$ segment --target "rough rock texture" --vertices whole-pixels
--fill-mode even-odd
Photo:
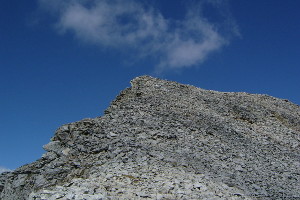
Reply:
[[[50,143],[44,146],[46,153],[37,161],[21,167],[14,171],[0,175],[0,200],[45,199],[49,200],[60,199],[87,199],[91,200],[110,199],[271,199],[300,199],[300,107],[288,101],[264,95],[208,91],[191,86],[158,79],[147,76],[143,76],[132,80],[132,87],[124,90],[111,104],[102,117],[84,120],[62,126],[56,132]]]

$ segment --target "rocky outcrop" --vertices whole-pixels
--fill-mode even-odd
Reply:
[[[208,91],[191,86],[158,79],[143,75],[131,81],[132,87],[122,91],[105,112],[104,116],[93,119],[86,119],[59,127],[50,143],[44,146],[46,153],[37,161],[21,167],[14,171],[0,175],[0,200],[44,199],[50,200],[59,199],[158,199],[300,199],[300,153],[299,149],[300,133],[300,107],[288,101],[264,95]]]

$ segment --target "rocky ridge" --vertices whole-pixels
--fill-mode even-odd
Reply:
[[[300,199],[300,144],[300,107],[288,101],[264,95],[241,93],[218,92],[200,89],[193,86],[158,79],[143,75],[131,81],[132,87],[123,90],[106,111],[104,116],[93,119],[87,119],[61,126],[48,144],[44,146],[46,153],[37,161],[19,168],[14,171],[0,175],[0,200],[45,199],[49,200],[60,199],[87,199],[91,200],[108,199],[294,199]]]

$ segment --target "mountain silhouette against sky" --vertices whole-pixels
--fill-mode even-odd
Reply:
[[[98,200],[103,199],[290,199],[300,199],[300,165],[299,157],[300,125],[300,107],[285,99],[280,99],[265,95],[205,90],[192,86],[141,75],[131,81],[131,87],[123,90],[105,111],[103,116],[92,119],[86,119],[61,126],[57,130],[49,143],[44,146],[46,153],[35,162],[22,166],[11,172],[5,172],[0,175],[0,199],[5,200],[80,199]]]

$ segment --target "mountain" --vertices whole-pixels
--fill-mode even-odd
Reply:
[[[140,76],[131,81],[131,86],[120,93],[105,112],[104,116],[93,119],[86,119],[61,126],[55,133],[50,142],[43,147],[47,151],[39,160],[10,172],[0,175],[0,200],[22,200],[87,199],[91,200],[110,199],[262,199],[300,199],[300,145],[300,107],[286,100],[265,95],[211,91],[147,76]]]

